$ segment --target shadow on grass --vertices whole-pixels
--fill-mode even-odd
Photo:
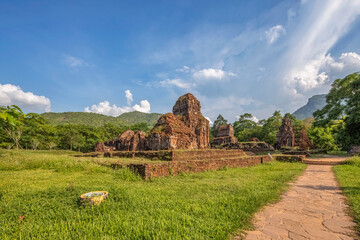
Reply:
[[[297,187],[300,187],[310,189],[322,191],[322,190],[337,191],[356,191],[360,192],[360,187],[342,187],[334,186],[316,185],[297,185]]]

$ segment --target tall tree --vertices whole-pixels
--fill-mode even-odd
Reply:
[[[19,149],[19,142],[22,135],[23,130],[24,120],[26,116],[23,112],[18,106],[14,105],[10,106],[5,107],[7,108],[1,108],[0,111],[0,124],[7,134],[13,141],[15,143],[16,149]]]
[[[241,114],[238,121],[234,122],[234,129],[235,135],[238,139],[240,141],[246,141],[250,138],[255,137],[259,138],[261,135],[261,127],[258,123],[253,120],[255,118],[251,115],[253,114],[246,113],[242,115]]]
[[[279,130],[280,126],[281,126],[283,117],[282,116],[280,112],[281,111],[275,111],[272,116],[265,120],[262,120],[260,123],[262,124],[261,135],[260,139],[272,145],[274,145],[276,142],[276,135]]]
[[[314,115],[315,119],[314,126],[319,127],[319,126],[324,127],[328,124],[330,124],[334,121],[344,120],[344,128],[338,132],[338,139],[342,139],[341,143],[344,150],[353,144],[360,144],[360,72],[355,73],[351,74],[342,79],[338,79],[333,82],[332,87],[326,98],[326,104],[324,108],[315,112]]]

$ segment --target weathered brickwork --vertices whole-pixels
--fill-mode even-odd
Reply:
[[[219,149],[199,149],[195,150],[181,150],[147,151],[130,152],[122,151],[105,153],[104,156],[109,157],[126,157],[131,158],[135,157],[140,158],[145,158],[149,160],[159,160],[164,162],[151,162],[139,164],[130,164],[126,166],[136,172],[145,179],[148,179],[152,177],[161,177],[169,175],[176,175],[182,172],[198,172],[212,170],[218,170],[225,167],[247,167],[271,161],[270,157],[268,155],[262,156],[248,156],[243,150],[237,149],[233,150]],[[114,169],[115,168],[124,166],[120,163],[115,163],[111,165]]]
[[[177,161],[173,161],[161,163],[157,163],[151,164],[152,163],[142,164],[132,164],[128,165],[128,167],[138,173],[142,178],[147,179],[166,176],[171,175],[177,175],[184,172],[188,173],[195,172],[200,172],[212,170],[218,170],[227,167],[233,168],[238,167],[245,167],[254,166],[263,163],[272,161],[269,156],[249,156],[245,157],[230,158],[221,160],[197,160]]]
[[[113,151],[104,153],[104,157],[109,157],[132,158],[145,158],[149,160],[174,161],[199,160],[224,159],[226,158],[243,157],[248,155],[242,150],[240,149],[229,150],[225,149],[207,149],[205,150],[172,150],[150,151],[136,151],[132,152],[126,151]]]

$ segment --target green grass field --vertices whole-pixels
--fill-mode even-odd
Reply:
[[[303,172],[306,166],[300,163],[281,163],[267,164],[246,168],[237,168],[167,177],[145,181],[127,169],[114,170],[96,163],[90,158],[75,158],[68,155],[72,152],[58,151],[14,151],[0,150],[0,239],[196,239],[226,239],[243,230],[251,228],[251,220],[254,213],[267,203],[276,201],[292,179]],[[79,204],[79,196],[83,193],[96,190],[109,191],[109,198],[99,206],[91,207],[84,207]]]
[[[339,182],[343,189],[344,193],[348,198],[351,210],[351,214],[354,218],[356,222],[358,227],[358,231],[360,232],[360,157],[354,157],[347,161],[346,164],[342,165],[335,166],[334,169],[337,178]]]

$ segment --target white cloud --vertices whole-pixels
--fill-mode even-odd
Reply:
[[[51,111],[51,103],[49,99],[44,96],[38,96],[30,92],[25,92],[18,86],[13,85],[9,84],[3,84],[5,85],[0,84],[0,105],[6,106],[11,105],[17,105],[25,110],[34,111],[39,111],[39,112],[43,111],[47,112]]]
[[[130,107],[124,106],[126,107],[119,107],[114,104],[113,103],[112,107],[108,101],[104,101],[102,102],[101,102],[97,105],[92,105],[91,107],[87,107],[83,110],[86,112],[90,112],[102,114],[116,117],[117,116],[121,115],[122,113],[129,112],[133,109]]]
[[[85,107],[84,110],[86,112],[90,112],[97,113],[110,116],[114,116],[115,117],[127,112],[136,111],[147,113],[149,113],[151,109],[150,103],[146,100],[142,100],[141,102],[140,100],[140,105],[138,104],[133,105],[135,106],[126,106],[120,107],[114,104],[110,105],[109,101],[105,101],[101,102],[97,105],[95,104],[89,107],[89,106]],[[129,104],[129,99],[131,99],[130,105],[132,101],[132,95],[129,89],[124,92],[128,102]]]
[[[186,59],[186,65],[191,68],[187,74],[180,66],[176,73],[170,73],[165,77],[159,78],[163,80],[161,86],[171,86],[179,88],[179,92],[190,88],[191,92],[201,101],[205,115],[215,119],[219,113],[228,118],[233,118],[235,114],[241,114],[248,112],[256,115],[259,119],[267,117],[277,110],[284,112],[292,112],[300,106],[306,104],[307,99],[314,94],[326,93],[334,79],[342,78],[352,71],[359,71],[357,56],[360,52],[356,50],[358,45],[355,38],[358,25],[357,21],[360,11],[360,0],[318,0],[304,1],[300,5],[300,1],[295,4],[278,4],[264,15],[255,17],[242,25],[233,24],[229,25],[220,24],[203,28],[194,26],[192,32],[176,38],[154,50],[163,57],[157,59],[151,58],[149,62],[163,63],[173,66]],[[255,100],[247,105],[238,104],[236,100],[240,98]],[[223,73],[227,70],[239,76],[231,78]],[[273,20],[276,15],[276,24],[270,25]],[[260,102],[260,106],[255,103]]]
[[[209,122],[210,126],[214,125],[213,124],[213,122],[209,117],[205,116],[205,120],[206,118]]]
[[[88,63],[82,59],[81,58],[77,58],[73,56],[68,55],[64,55],[63,58],[65,59],[63,59],[65,64],[71,68],[76,69],[80,67],[83,67],[88,66]]]
[[[294,92],[302,94],[309,90],[323,86],[329,86],[332,81],[337,77],[343,77],[353,71],[359,71],[359,55],[356,53],[344,53],[339,57],[338,62],[334,60],[329,53],[330,50],[348,30],[349,27],[360,13],[360,1],[354,0],[346,0],[342,1],[326,1],[326,4],[320,0],[306,3],[311,4],[309,17],[305,19],[299,31],[292,38],[292,46],[284,57],[284,69],[288,69],[285,73],[284,81],[290,92]]]
[[[126,98],[127,100],[127,104],[130,105],[131,105],[131,104],[133,101],[132,92],[131,94],[130,90],[126,90],[125,93]]]
[[[348,74],[360,70],[360,55],[354,52],[350,52],[348,53],[342,53],[337,62],[330,54],[324,55],[326,56],[321,55],[316,58],[311,60],[299,69],[294,69],[289,73],[288,78],[293,80],[289,82],[289,87],[300,93],[304,92],[308,90],[328,84],[333,80],[339,77],[343,77]]]
[[[133,109],[137,111],[146,113],[150,113],[151,107],[150,108],[150,103],[146,100],[142,100],[140,103],[140,105],[137,104],[133,106]]]
[[[186,66],[182,66],[184,67],[182,68],[174,70],[178,72],[183,72],[187,73],[191,71],[190,67],[189,67],[185,65]]]
[[[270,28],[266,31],[265,30],[265,35],[267,39],[270,44],[274,43],[280,36],[286,34],[286,32],[285,28],[281,25],[277,25]]]
[[[252,116],[251,120],[257,123],[259,122],[259,119],[257,117],[253,116]]]
[[[196,72],[193,74],[193,78],[198,81],[209,80],[224,80],[230,77],[234,77],[237,75],[231,72],[227,72],[220,69],[207,68],[209,69],[204,69]]]
[[[344,64],[344,68],[345,66],[360,70],[360,55],[354,52],[350,52],[348,53],[342,53],[342,54],[339,58],[339,60]]]
[[[186,89],[188,90],[189,89],[194,86],[193,84],[186,82],[181,79],[167,79],[165,80],[159,82],[159,83],[162,87],[175,86],[179,88]]]

